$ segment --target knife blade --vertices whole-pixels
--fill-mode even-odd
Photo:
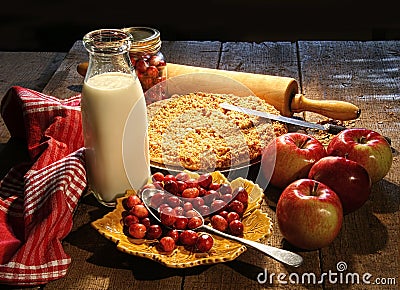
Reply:
[[[249,115],[253,115],[272,120],[295,125],[300,127],[316,129],[325,131],[332,134],[337,134],[347,128],[346,127],[330,124],[318,124],[309,122],[294,118],[287,117],[279,115],[276,115],[265,112],[255,110],[243,107],[237,106],[227,103],[220,103],[220,107],[225,109],[240,112]]]

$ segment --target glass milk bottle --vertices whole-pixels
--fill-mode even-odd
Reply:
[[[86,159],[86,166],[89,190],[93,193],[100,203],[109,206],[114,206],[116,198],[124,195],[127,189],[133,189],[137,190],[146,183],[150,175],[147,129],[147,115],[144,95],[141,85],[133,68],[129,56],[129,50],[132,40],[131,35],[118,29],[101,29],[90,32],[84,36],[83,41],[85,47],[89,54],[89,64],[83,85],[81,107]],[[127,126],[127,120],[132,124]],[[128,126],[130,130],[124,130]],[[130,168],[128,173],[126,167]]]

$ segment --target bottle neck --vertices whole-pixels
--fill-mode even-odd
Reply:
[[[86,80],[93,76],[104,73],[111,72],[120,72],[124,73],[135,74],[129,57],[129,51],[132,41],[132,37],[130,34],[117,29],[101,29],[90,32],[84,36],[83,41],[85,47],[89,54],[89,64],[85,80]]]
[[[99,29],[86,34],[83,39],[83,43],[86,49],[90,53],[95,53],[107,55],[122,54],[129,51],[132,44],[133,39],[131,35],[119,29]]]

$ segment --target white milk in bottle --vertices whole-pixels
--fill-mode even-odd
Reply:
[[[100,202],[106,205],[114,205],[117,197],[124,195],[125,191],[132,188],[137,190],[146,183],[150,175],[150,169],[148,153],[147,124],[147,115],[144,94],[140,83],[134,72],[113,71],[108,71],[86,76],[83,86],[81,103],[83,132],[86,151],[86,165],[89,188]],[[130,130],[125,132],[125,128],[128,120],[136,125],[129,126]],[[131,168],[128,175],[126,167]],[[89,63],[88,73],[91,68]]]

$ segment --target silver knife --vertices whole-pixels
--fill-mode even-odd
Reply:
[[[233,105],[228,103],[220,103],[220,107],[225,109],[240,112],[249,115],[253,115],[272,120],[279,121],[285,123],[296,125],[302,127],[309,128],[326,131],[332,134],[337,134],[347,128],[345,127],[336,125],[328,124],[317,124],[309,122],[294,118],[287,117],[279,115],[276,115],[265,112],[254,110],[247,108],[242,107]]]

